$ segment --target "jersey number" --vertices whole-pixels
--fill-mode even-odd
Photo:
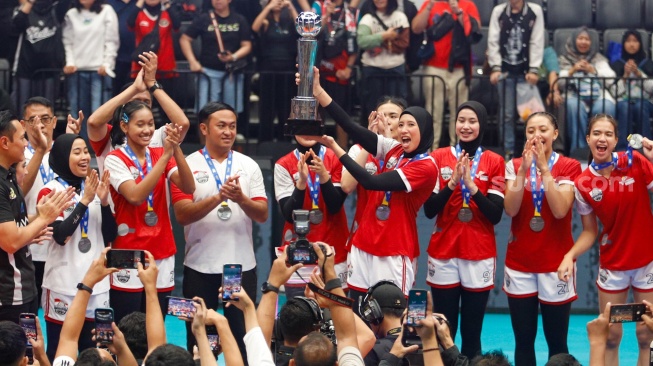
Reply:
[[[564,283],[560,283],[556,286],[559,288],[558,295],[563,295],[569,292],[568,284],[566,282]]]

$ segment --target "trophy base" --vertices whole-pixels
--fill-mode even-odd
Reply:
[[[314,136],[321,136],[325,134],[325,128],[323,123],[319,120],[295,119],[289,119],[284,125],[284,135],[287,136],[303,135]]]

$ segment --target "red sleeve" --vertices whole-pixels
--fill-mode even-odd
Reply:
[[[437,168],[433,160],[429,158],[427,158],[414,163],[408,164],[400,169],[406,178],[412,191],[415,191],[428,186],[429,190],[433,190],[439,177]]]
[[[175,156],[171,157],[167,163],[165,171],[166,177],[167,177],[169,173],[172,169],[177,167],[176,161],[174,157]]]
[[[170,192],[173,204],[186,199],[193,201],[193,195],[191,194],[187,194],[181,191],[175,184],[171,182],[170,187]]]
[[[556,177],[556,182],[562,180],[566,180],[575,181],[582,172],[580,162],[572,159],[569,159],[566,165],[564,170],[562,171],[560,176]]]
[[[106,147],[110,140],[111,131],[113,127],[112,125],[107,125],[107,132],[106,134],[101,140],[97,141],[93,141],[89,139],[89,142],[91,146],[94,151],[96,156],[102,154],[102,153]]]
[[[467,6],[462,9],[464,11],[463,15],[464,19],[463,24],[465,36],[469,36],[472,29],[470,17],[475,19],[478,24],[479,29],[481,26],[481,22],[477,7],[472,1],[467,2]]]
[[[506,186],[505,181],[505,163],[504,159],[500,156],[496,155],[493,166],[491,177],[491,186],[489,189],[495,190],[502,193],[505,193]]]
[[[329,170],[331,177],[332,183],[340,183],[341,181],[343,165],[342,164],[334,155],[332,160],[331,161],[331,166]]]
[[[48,195],[52,190],[49,188],[45,188],[44,186],[39,192],[37,196],[37,202],[44,196]]]
[[[639,164],[641,168],[643,176],[644,176],[646,185],[650,188],[651,183],[653,183],[653,164],[645,157],[638,152],[636,150],[634,153],[634,159],[639,160]]]

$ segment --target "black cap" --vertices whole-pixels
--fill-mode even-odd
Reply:
[[[373,299],[375,299],[381,308],[406,309],[406,298],[403,292],[396,285],[390,284],[383,284],[374,289],[371,295]]]

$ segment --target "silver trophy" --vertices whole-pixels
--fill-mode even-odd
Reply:
[[[300,77],[300,83],[298,87],[298,94],[291,102],[291,110],[289,118],[284,127],[284,132],[286,136],[301,135],[307,135],[320,136],[324,134],[324,125],[318,113],[318,102],[313,96],[313,69],[315,62],[318,43],[316,38],[320,31],[321,27],[321,17],[313,12],[301,12],[295,20],[297,32],[302,36],[298,41],[298,66]]]

